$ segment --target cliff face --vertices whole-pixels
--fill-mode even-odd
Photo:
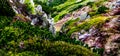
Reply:
[[[115,0],[114,1],[110,1],[102,2],[101,5],[103,6],[98,7],[100,6],[94,7],[93,5],[97,4],[96,3],[98,4],[98,2],[92,4],[91,4],[92,6],[93,8],[90,7],[89,9],[87,7],[87,11],[88,10],[90,10],[88,13],[89,16],[90,14],[91,18],[88,18],[87,20],[87,18],[83,21],[79,21],[82,19],[80,18],[81,19],[76,19],[76,17],[74,17],[74,14],[73,17],[73,18],[68,21],[66,21],[66,22],[63,26],[61,30],[61,32],[63,32],[65,34],[71,35],[69,36],[73,39],[77,39],[75,40],[81,41],[87,44],[88,44],[88,45],[91,49],[94,48],[92,49],[97,48],[103,48],[104,50],[104,52],[100,51],[102,56],[118,56],[120,55],[119,53],[120,49],[119,46],[120,48],[120,43],[116,42],[119,41],[119,36],[120,32],[119,29],[120,25],[119,21],[120,17],[119,15],[120,15],[119,5],[120,7],[119,1]],[[85,16],[84,13],[81,13],[78,11],[74,13],[76,15],[75,16],[77,15],[81,16],[79,14],[83,14],[82,16]],[[65,16],[68,16],[63,18],[64,21],[64,18],[70,17],[72,14],[70,15],[69,16],[67,15]],[[86,10],[85,8],[84,10],[81,11],[83,11]],[[94,14],[93,12],[94,10]],[[81,17],[83,18],[85,17]]]

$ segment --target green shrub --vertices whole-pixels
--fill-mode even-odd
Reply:
[[[43,55],[35,53],[36,52],[27,51],[26,51],[19,53],[15,54],[15,56],[43,56]],[[12,55],[14,54],[9,54]]]
[[[14,16],[15,14],[15,13],[12,9],[8,1],[9,0],[0,0],[0,15],[5,16]]]
[[[6,26],[10,25],[11,21],[12,21],[12,17],[2,16],[0,16],[0,29],[4,28]]]
[[[18,47],[19,48],[14,48],[16,49],[15,53],[13,48],[13,51],[11,48],[12,51],[11,52],[16,54],[14,55],[35,55],[33,54],[37,55],[41,55],[40,54],[43,56],[50,56],[48,55],[57,56],[80,56],[78,55],[83,56],[98,56],[98,55],[87,49],[81,46],[77,45],[70,44],[62,41],[54,41],[56,42],[52,41],[52,42],[47,40],[43,40],[39,38],[34,37],[33,39],[32,37],[31,42],[28,38],[28,40],[24,40],[24,47],[26,47],[22,49]],[[17,42],[19,43],[15,46],[18,46],[20,42]],[[25,53],[27,54],[24,54]]]
[[[94,16],[99,14],[107,12],[108,8],[107,8],[102,4],[107,0],[99,0],[101,1],[91,2],[90,2],[86,4],[89,5],[92,9],[94,11],[90,12],[89,13],[90,16]]]
[[[26,5],[26,10],[32,14],[36,15],[34,14],[36,14],[35,7],[33,0],[25,0],[24,4]]]
[[[72,12],[72,11],[76,10],[76,9],[81,8],[82,6],[85,6],[88,2],[91,2],[89,0],[85,0],[81,2],[78,2],[77,3],[74,1],[74,3],[70,5],[65,7],[64,6],[62,7],[62,5],[59,7],[59,6],[57,8],[61,8],[61,9],[57,9],[57,11],[56,11],[52,14],[52,17],[54,17],[56,23],[59,20],[65,15],[68,13]],[[65,3],[66,5],[70,4],[70,3],[67,4]],[[69,2],[70,2],[70,1]],[[71,2],[72,3],[72,2]]]
[[[71,28],[68,29],[70,30],[66,33],[69,35],[71,35],[71,33],[82,30],[82,29],[87,31],[88,30],[93,26],[98,27],[100,27],[105,21],[109,19],[109,17],[102,16],[98,15],[100,16],[95,16],[87,20],[84,21],[86,22],[81,22],[83,23],[78,24],[75,26],[71,26]],[[70,27],[70,25],[68,26]]]
[[[57,56],[76,55],[76,56],[80,55],[85,56],[90,56],[88,55],[94,56],[92,55],[96,56],[98,54],[95,54],[91,51],[87,49],[84,47],[80,46],[80,43],[77,42],[69,38],[66,34],[61,36],[59,33],[58,36],[54,37],[53,37],[52,33],[49,32],[48,29],[43,29],[36,26],[31,26],[30,23],[29,23],[18,21],[14,22],[13,24],[13,22],[8,25],[6,25],[2,28],[1,27],[0,36],[0,47],[3,52],[0,51],[1,52],[0,54],[3,55],[11,55],[13,56],[20,55],[18,56],[23,55],[34,55],[39,56],[39,55],[43,56],[54,55],[52,56]],[[20,48],[20,43],[23,42],[24,44],[24,48]],[[5,18],[9,20],[9,18],[5,17]],[[5,25],[7,22],[4,22]],[[4,18],[3,16],[1,19]],[[64,41],[66,42],[63,42]],[[67,42],[69,43],[66,43]],[[73,44],[70,44],[71,43]],[[75,45],[76,44],[78,45]]]
[[[107,12],[108,8],[104,6],[102,6],[98,8],[98,14],[105,13]]]

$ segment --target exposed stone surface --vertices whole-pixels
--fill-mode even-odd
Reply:
[[[89,47],[104,48],[105,50],[103,56],[112,56],[110,55],[115,56],[119,56],[120,54],[119,50],[120,52],[120,31],[119,27],[120,29],[120,24],[119,19],[120,21],[120,16],[116,16],[116,17],[111,18],[111,20],[107,21],[109,22],[104,23],[102,27],[97,29],[93,27],[94,28],[92,28],[87,32],[82,30],[81,32],[76,32],[71,35],[71,38],[76,38],[78,40],[82,41],[87,44],[88,44]]]
[[[80,18],[80,21],[83,21],[91,17],[88,15],[89,10],[90,12],[91,10],[92,9],[88,6],[85,6],[77,10],[70,14],[65,15],[62,19],[57,22],[56,21],[55,28],[56,26],[56,31],[60,31],[61,27],[68,21],[72,19],[74,20],[75,19]]]

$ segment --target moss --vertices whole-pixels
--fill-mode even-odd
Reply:
[[[59,12],[55,11],[57,14],[55,14],[55,16],[54,13],[52,14],[55,20],[55,22],[56,22],[62,18],[62,17],[68,13],[69,13],[75,10],[76,9],[86,5],[86,4],[91,1],[87,0],[73,4],[72,5],[65,8],[62,8],[64,9]]]
[[[56,22],[62,18],[65,14],[69,13],[69,11],[65,11],[67,10],[60,12],[60,14],[55,16],[54,18],[54,22]]]
[[[74,4],[75,2],[76,4],[75,0],[67,0],[66,2],[57,6],[53,7],[54,8],[58,11],[65,8],[66,7],[67,7]]]
[[[16,52],[14,52],[14,49],[13,50],[11,49],[12,50],[11,53],[15,53],[14,55],[21,55],[19,54],[26,55],[24,54],[25,52],[27,56],[28,54],[29,56],[31,52],[32,56],[33,54],[38,55],[42,54],[40,55],[45,56],[50,56],[48,55],[57,56],[74,56],[72,55],[76,56],[80,56],[78,55],[85,56],[98,56],[98,55],[87,49],[81,46],[77,45],[70,44],[62,41],[57,41],[53,42],[55,41],[52,42],[47,40],[43,40],[39,38],[34,37],[33,39],[32,37],[33,43],[30,43],[28,38],[28,40],[24,40],[24,47],[26,47],[22,49],[18,48],[15,48],[16,50]],[[18,44],[16,46],[20,45],[19,44],[19,41]],[[8,52],[7,53],[10,55]]]
[[[74,32],[79,31],[83,29],[84,30],[88,30],[93,26],[98,27],[104,23],[105,21],[109,19],[108,17],[104,16],[95,16],[91,18],[82,23],[78,24],[78,25],[71,28],[69,30],[67,33],[68,35]]]
[[[72,28],[72,27],[77,25],[76,22],[77,24],[80,20],[80,18],[76,18],[78,19],[72,19],[68,21],[62,26],[61,30],[62,32],[66,32],[68,29]]]

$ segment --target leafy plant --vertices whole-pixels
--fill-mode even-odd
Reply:
[[[6,0],[0,0],[1,4],[0,2],[0,15],[5,16],[14,16],[15,14],[15,13],[12,9],[8,1]]]

